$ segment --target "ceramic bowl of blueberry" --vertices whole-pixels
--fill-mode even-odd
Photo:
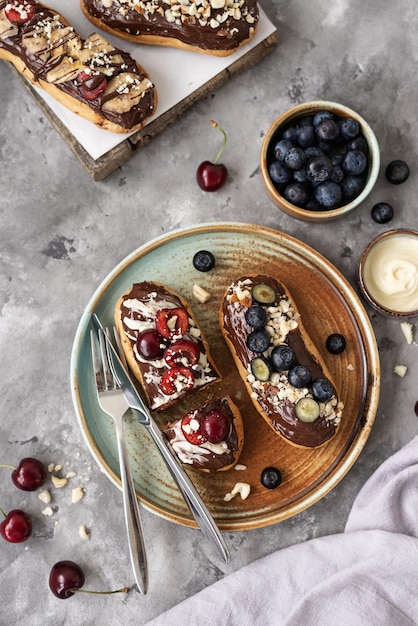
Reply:
[[[329,221],[345,215],[360,205],[370,193],[376,182],[380,167],[380,152],[377,140],[371,127],[358,113],[344,105],[327,101],[315,101],[301,104],[286,111],[273,122],[264,139],[261,152],[261,168],[263,180],[268,196],[282,211],[297,219],[314,222]]]

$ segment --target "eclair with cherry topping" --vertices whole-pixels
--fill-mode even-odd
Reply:
[[[190,392],[204,387],[220,379],[220,375],[212,359],[208,343],[190,307],[184,298],[164,285],[156,282],[145,281],[140,283],[135,283],[130,290],[121,296],[116,304],[114,313],[115,323],[129,367],[142,387],[152,410],[162,410],[170,406]]]
[[[116,36],[138,43],[174,47],[219,56],[227,56],[252,39],[255,33],[259,19],[257,0],[80,0],[83,13],[94,25]]]
[[[155,112],[157,104],[156,90],[148,74],[128,53],[116,48],[99,34],[92,34],[84,41],[62,15],[35,0],[0,0],[0,58],[11,62],[20,73],[33,84],[46,91],[65,107],[101,128],[118,133],[125,133],[139,130]]]
[[[222,333],[256,409],[274,432],[281,436],[292,445],[313,448],[324,445],[336,435],[342,417],[343,405],[339,398],[338,391],[320,353],[304,328],[301,317],[288,290],[275,279],[266,275],[242,276],[228,287],[221,304],[219,318]]]
[[[178,457],[184,464],[206,473],[210,473],[232,469],[237,463],[244,444],[244,431],[242,417],[238,408],[229,396],[209,400],[202,406],[189,412],[180,419],[167,425],[164,431]]]

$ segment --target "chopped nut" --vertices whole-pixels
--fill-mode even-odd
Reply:
[[[354,367],[351,363],[347,365],[347,370],[352,371],[356,370],[355,369]]]
[[[52,516],[54,512],[53,509],[49,506],[42,510],[42,514],[46,516]]]
[[[85,526],[83,525],[82,524],[79,528],[79,536],[81,540],[87,541],[90,539],[90,535]]]
[[[61,488],[65,486],[68,482],[67,478],[61,478],[57,476],[53,475],[52,474],[51,478],[53,485],[57,488]]]
[[[38,494],[38,498],[43,502],[46,504],[48,504],[51,500],[51,496],[49,491],[47,490],[43,490]]]
[[[199,285],[194,283],[193,288],[193,294],[196,299],[200,302],[204,304],[205,303],[210,299],[211,295],[211,294],[204,289]]]
[[[85,493],[85,491],[83,487],[77,487],[73,489],[72,490],[71,502],[74,503],[79,502],[84,497]]]
[[[65,477],[68,478],[72,478],[76,476],[77,475],[76,472],[72,471],[71,471],[67,472],[67,473]]]
[[[244,500],[249,496],[251,487],[248,483],[243,483],[240,482],[236,483],[231,492],[226,494],[224,497],[224,501],[228,502],[229,501],[233,499],[235,495],[240,494],[242,500],[243,499]]]
[[[55,464],[54,463],[50,463],[47,468],[48,472],[51,473],[54,469]]]
[[[408,367],[404,365],[396,365],[394,368],[394,373],[403,378],[406,375]]]
[[[54,471],[59,472],[61,469],[62,471],[62,464],[57,464],[55,465],[54,466]]]
[[[234,468],[234,469],[238,471],[242,471],[247,469],[247,466],[243,464],[236,464]]]
[[[408,344],[408,346],[412,344],[414,340],[413,333],[414,328],[412,324],[408,322],[402,322],[400,325],[403,333]]]

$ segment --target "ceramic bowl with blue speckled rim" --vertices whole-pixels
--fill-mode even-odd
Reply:
[[[380,149],[375,135],[372,129],[363,117],[347,106],[333,102],[320,100],[303,103],[295,106],[282,113],[271,125],[264,138],[261,151],[261,170],[263,182],[268,196],[278,208],[290,216],[300,220],[315,222],[327,222],[343,216],[360,206],[372,190],[377,180],[380,168]],[[297,206],[289,202],[282,194],[272,181],[269,172],[272,149],[278,140],[280,134],[287,125],[303,117],[314,115],[321,111],[330,111],[339,118],[352,118],[358,122],[368,146],[369,157],[368,171],[365,184],[360,194],[348,203],[338,208],[320,211],[308,210]]]

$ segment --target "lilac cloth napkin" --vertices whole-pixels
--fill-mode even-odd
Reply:
[[[283,549],[260,559],[231,574],[174,607],[148,624],[148,626],[278,626],[286,625],[317,626],[405,626],[418,625],[418,436],[382,464],[359,492],[349,516],[344,533],[315,539]]]

